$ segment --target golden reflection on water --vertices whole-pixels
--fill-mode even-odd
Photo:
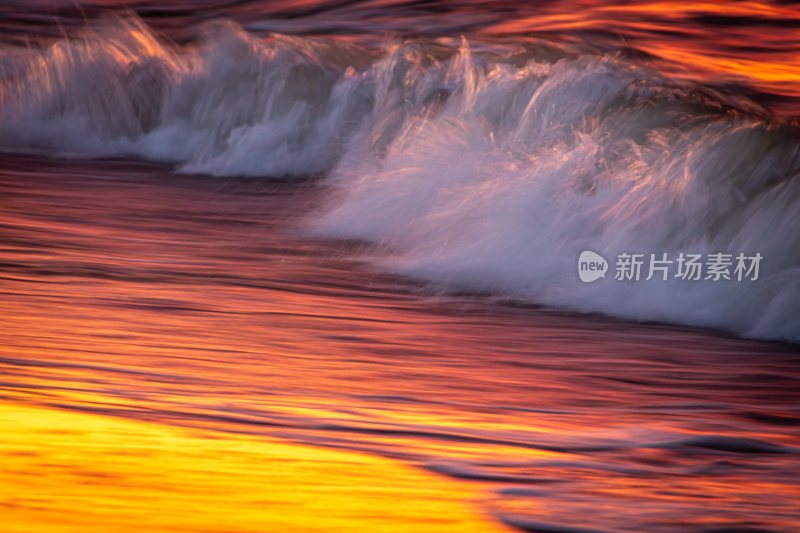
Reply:
[[[485,33],[497,36],[530,32],[567,36],[584,34],[589,35],[589,46],[602,43],[604,36],[646,52],[661,60],[659,67],[672,74],[691,78],[706,83],[742,83],[771,94],[788,96],[796,100],[800,95],[800,15],[797,5],[761,1],[723,2],[674,1],[612,2],[600,0],[575,0],[545,6],[528,16],[510,18],[484,28]],[[795,115],[798,107],[789,104],[785,108]]]
[[[507,531],[476,511],[478,487],[461,485],[381,457],[234,435],[183,430],[150,423],[1,402],[0,411],[0,506],[5,533],[62,532],[113,532],[170,531],[191,532],[342,531],[387,532],[426,531]]]

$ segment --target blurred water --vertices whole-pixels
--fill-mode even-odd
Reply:
[[[151,0],[6,0],[0,3],[0,40],[23,45],[44,37],[50,39],[73,33],[90,22],[110,14],[135,13],[159,31],[179,42],[190,42],[201,36],[204,23],[231,19],[253,33],[264,36],[271,32],[301,35],[332,35],[347,41],[383,40],[390,37],[467,35],[497,41],[518,42],[520,38],[536,36],[574,45],[588,52],[614,51],[649,60],[671,74],[743,91],[782,114],[797,115],[800,102],[800,8],[796,3],[779,1],[691,2],[580,0],[561,2],[543,0],[535,2],[454,0],[434,1],[372,0],[296,0],[284,1],[238,0],[174,0],[168,3]]]
[[[681,532],[790,532],[800,530],[800,355],[795,345],[749,341],[711,331],[615,320],[522,304],[545,303],[631,318],[716,327],[751,337],[798,340],[800,282],[798,163],[800,159],[800,8],[789,2],[693,2],[253,1],[20,1],[0,1],[0,341],[0,397],[7,400],[208,430],[213,434],[247,434],[388,457],[482,490],[479,508],[500,523],[528,531]],[[696,247],[765,252],[765,279],[753,285],[666,285],[655,291],[578,287],[571,269],[581,245],[634,246],[653,252]],[[63,512],[64,502],[41,498],[40,511]],[[333,481],[345,491],[357,476]]]
[[[480,505],[494,518],[528,531],[563,531],[546,527],[580,527],[613,532],[795,531],[799,529],[800,356],[794,346],[755,342],[674,327],[628,323],[499,302],[476,295],[430,295],[426,288],[370,269],[357,258],[370,253],[369,245],[355,242],[317,242],[301,236],[304,218],[326,201],[330,189],[310,181],[279,181],[175,175],[166,167],[128,161],[69,162],[7,156],[0,162],[0,396],[5,399],[218,431],[262,435],[392,457],[468,484],[480,482],[487,492]]]
[[[800,341],[800,187],[800,131],[795,120],[753,101],[745,91],[725,90],[707,80],[680,80],[653,61],[622,50],[596,50],[551,38],[518,38],[497,42],[484,35],[405,39],[272,36],[264,38],[223,20],[202,29],[200,41],[176,45],[133,16],[97,22],[54,42],[0,49],[0,149],[11,151],[86,158],[119,156],[171,163],[181,173],[292,179],[320,178],[338,191],[311,224],[317,236],[369,240],[385,247],[375,266],[455,289],[510,294],[520,300],[619,317],[717,328],[751,338]],[[578,254],[587,248],[612,258],[621,253],[761,254],[765,259],[758,282],[668,279],[663,282],[577,284],[574,269]]]

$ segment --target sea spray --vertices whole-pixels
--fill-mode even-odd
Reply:
[[[3,49],[0,94],[0,143],[8,150],[54,151],[85,157],[121,155],[175,163],[180,171],[224,176],[321,177],[334,189],[329,205],[310,222],[312,233],[325,237],[367,239],[386,245],[387,252],[374,260],[384,268],[459,289],[500,292],[522,300],[639,320],[663,321],[725,329],[748,337],[800,340],[800,206],[797,177],[800,166],[800,134],[791,121],[778,121],[752,102],[685,82],[673,81],[644,64],[615,54],[583,55],[551,42],[547,48],[456,39],[411,39],[367,47],[325,39],[280,36],[258,39],[230,23],[210,25],[199,43],[180,46],[163,41],[136,19],[117,19],[40,49]],[[760,280],[749,284],[710,281],[625,284],[608,279],[586,286],[575,277],[575,261],[581,250],[593,250],[609,258],[625,251],[652,253],[759,252],[764,258]]]

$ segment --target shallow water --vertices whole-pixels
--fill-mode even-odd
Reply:
[[[400,533],[414,529],[447,533],[454,530],[487,533],[508,531],[501,524],[491,521],[474,502],[480,501],[480,486],[457,484],[434,474],[378,456],[302,445],[277,439],[184,428],[72,410],[46,408],[3,401],[0,405],[0,428],[5,436],[0,443],[0,504],[3,510],[3,531],[7,533],[50,532],[108,532],[173,531],[214,533],[280,531],[326,532],[331,530],[364,532],[381,531]]]
[[[400,277],[379,273],[361,259],[375,254],[370,244],[309,239],[304,227],[334,191],[319,182],[185,176],[171,173],[167,167],[129,161],[81,162],[5,156],[0,167],[0,287],[2,399],[230,434],[259,436],[382,456],[425,469],[482,493],[473,508],[522,530],[551,531],[540,524],[613,532],[795,531],[799,529],[800,356],[795,346],[743,340],[713,332],[619,321],[503,302],[489,296],[442,293]],[[37,500],[39,507],[61,509],[59,496]],[[341,491],[354,490],[343,477]]]

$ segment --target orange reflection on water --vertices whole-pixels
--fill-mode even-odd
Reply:
[[[779,5],[767,2],[650,2],[618,3],[593,0],[577,0],[569,3],[556,3],[530,15],[504,20],[485,29],[486,33],[497,36],[530,32],[560,34],[565,38],[583,33],[589,36],[584,45],[602,47],[606,40],[632,46],[661,60],[659,67],[672,74],[714,84],[741,83],[767,93],[796,99],[800,97],[800,9],[795,5]],[[784,102],[788,112],[797,113],[797,108]]]
[[[144,520],[154,530],[227,523],[226,531],[495,530],[479,515],[484,510],[513,522],[519,514],[554,523],[613,531],[633,523],[638,531],[683,531],[697,523],[800,529],[800,517],[789,511],[800,496],[796,480],[798,355],[793,347],[744,341],[705,333],[494,305],[473,297],[425,297],[406,282],[371,272],[341,253],[350,244],[313,242],[299,237],[295,229],[325,191],[305,184],[282,184],[169,175],[162,168],[123,162],[74,163],[23,160],[26,174],[0,167],[0,219],[4,231],[0,256],[0,395],[38,408],[2,404],[0,429],[10,436],[3,445],[2,499],[19,532],[54,525],[65,515],[64,530],[88,531],[118,519],[123,527]],[[18,502],[17,486],[25,486],[26,502]]]

